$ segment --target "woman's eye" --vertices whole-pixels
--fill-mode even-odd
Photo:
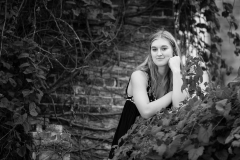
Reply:
[[[152,51],[155,52],[158,50],[155,48],[153,48]]]
[[[167,48],[163,48],[160,50],[164,51],[168,49]]]

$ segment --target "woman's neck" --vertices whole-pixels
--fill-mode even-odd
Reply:
[[[167,72],[169,68],[170,67],[158,67],[158,72],[161,76],[165,76],[165,75]]]

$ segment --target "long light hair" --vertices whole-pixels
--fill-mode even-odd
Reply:
[[[159,38],[163,38],[169,41],[170,44],[173,50],[173,56],[180,56],[181,59],[181,53],[178,45],[175,39],[171,33],[167,31],[163,30],[160,30],[150,36],[149,54],[148,55],[144,62],[137,67],[136,70],[140,70],[146,72],[148,75],[149,81],[151,86],[150,91],[156,98],[160,98],[162,96],[161,93],[161,86],[163,86],[163,91],[164,95],[170,91],[172,90],[172,78],[173,78],[171,70],[170,71],[169,67],[166,73],[163,77],[161,77],[158,71],[158,67],[157,66],[153,61],[151,54],[151,46],[152,42]]]

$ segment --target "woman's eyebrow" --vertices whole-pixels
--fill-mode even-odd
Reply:
[[[160,47],[168,47],[168,45],[163,45]]]
[[[168,45],[154,46],[156,45],[152,46],[151,47],[151,48],[155,48],[162,47],[168,47]]]

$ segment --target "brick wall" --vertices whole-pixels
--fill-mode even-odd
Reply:
[[[125,101],[124,96],[129,77],[136,66],[140,64],[145,58],[147,54],[148,44],[146,40],[149,34],[156,29],[164,28],[174,33],[173,5],[171,0],[159,0],[155,10],[147,11],[141,16],[133,16],[136,12],[143,10],[145,6],[141,0],[129,0],[127,6],[126,14],[129,15],[124,21],[123,28],[119,34],[126,37],[123,42],[107,56],[104,54],[100,54],[97,60],[91,61],[90,67],[81,72],[72,82],[63,86],[57,90],[57,92],[50,97],[44,97],[41,104],[46,106],[47,117],[50,118],[50,122],[63,125],[63,132],[70,133],[71,135],[73,151],[71,155],[71,159],[84,159],[85,156],[92,160],[97,159],[106,159],[111,146],[111,142],[119,119],[121,111]],[[122,5],[121,1],[116,0],[112,0],[114,8],[116,8]],[[93,29],[97,27],[90,23],[90,27]],[[145,2],[152,3],[156,1],[147,1]],[[53,99],[54,103],[49,104]]]

